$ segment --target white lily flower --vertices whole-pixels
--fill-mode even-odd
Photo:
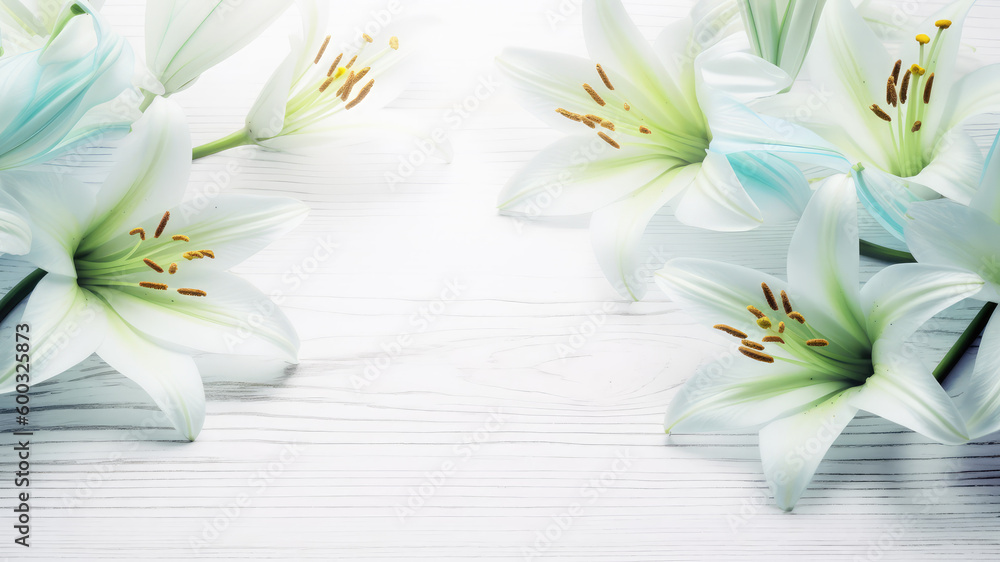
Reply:
[[[513,78],[526,107],[548,123],[574,134],[546,148],[508,181],[498,200],[503,213],[529,216],[591,214],[591,232],[597,258],[606,276],[620,293],[638,300],[645,293],[644,258],[638,250],[640,238],[653,216],[671,200],[679,200],[676,215],[684,223],[714,230],[733,231],[754,228],[784,205],[770,205],[771,201],[788,200],[796,213],[801,211],[802,194],[810,191],[798,168],[774,159],[765,163],[751,156],[743,167],[746,177],[738,178],[726,157],[712,149],[713,134],[706,117],[720,101],[735,104],[782,90],[788,83],[788,75],[747,52],[729,53],[716,57],[714,49],[729,46],[719,42],[739,29],[738,11],[735,2],[708,2],[699,4],[691,16],[666,28],[654,46],[647,43],[619,1],[585,1],[583,7],[584,30],[590,58],[520,49],[506,49],[498,59],[498,66]],[[769,203],[759,207],[755,199]],[[712,53],[702,51],[714,45]]]
[[[245,47],[291,5],[291,0],[152,0],[147,3],[145,31],[146,66],[162,87],[146,96],[150,101],[153,94],[167,96],[187,88],[203,73]]]
[[[908,214],[913,219],[906,227],[906,240],[912,253],[920,262],[960,268],[980,275],[987,283],[977,299],[1000,304],[1000,134],[993,145],[979,189],[968,206],[944,200],[917,203],[911,206]],[[1000,314],[994,314],[983,333],[974,369],[957,375],[950,388],[968,424],[971,438],[978,438],[1000,430]]]
[[[35,0],[3,0],[0,4],[0,56],[18,54],[43,47],[51,35],[59,26],[65,6],[76,2],[76,0],[49,1]],[[102,7],[104,0],[83,1],[96,11]]]
[[[982,153],[960,126],[967,118],[986,112],[1000,110],[1000,65],[989,65],[962,76],[957,64],[963,21],[973,0],[954,2],[910,30],[914,39],[905,44],[898,58],[890,53],[849,0],[829,0],[808,58],[812,83],[810,91],[794,91],[755,105],[756,110],[787,119],[787,123],[749,113],[745,107],[709,115],[718,148],[727,153],[749,149],[761,150],[809,164],[820,164],[855,178],[863,204],[890,232],[902,239],[906,207],[916,201],[944,197],[966,204],[970,201],[983,167]],[[749,139],[738,129],[746,122],[758,123],[768,119],[773,131],[769,140]]]
[[[299,344],[294,328],[266,295],[227,271],[300,223],[307,207],[292,199],[239,195],[221,195],[204,209],[181,203],[191,166],[191,144],[184,116],[172,101],[159,100],[150,107],[117,154],[117,162],[106,181],[95,190],[66,176],[15,172],[4,176],[10,193],[26,211],[34,238],[27,258],[43,276],[29,296],[21,322],[29,323],[32,345],[32,379],[33,385],[59,374],[96,352],[110,366],[142,386],[184,436],[193,440],[202,428],[206,404],[201,379],[189,352],[272,354],[295,363]],[[15,387],[13,348],[5,353],[0,371],[0,391],[9,392]]]
[[[734,365],[708,364],[698,370],[671,403],[666,419],[667,432],[715,432],[761,427],[759,437],[765,476],[781,509],[791,509],[803,493],[828,448],[860,409],[910,428],[940,443],[958,444],[967,440],[965,424],[955,405],[922,362],[904,350],[903,342],[934,314],[982,289],[983,282],[978,276],[957,269],[918,264],[893,265],[880,272],[859,290],[857,200],[854,186],[844,176],[826,180],[809,203],[794,234],[788,253],[788,282],[744,267],[698,259],[673,259],[657,275],[658,284],[674,300],[705,323],[714,323],[720,335],[737,338],[740,352]]]
[[[372,125],[371,113],[397,97],[408,84],[409,73],[399,64],[410,50],[395,36],[389,36],[385,31],[373,37],[366,34],[358,38],[359,47],[342,51],[331,46],[332,37],[323,31],[328,20],[328,4],[310,1],[302,3],[304,28],[301,37],[294,37],[290,54],[271,76],[248,115],[243,129],[215,142],[196,148],[195,159],[240,145],[255,144],[271,150],[289,151],[337,142],[348,144],[362,140],[369,134],[378,134],[383,127]]]
[[[130,88],[134,65],[131,51],[126,41],[112,31],[106,21],[84,0],[64,4],[40,48],[0,58],[0,83],[7,85],[0,94],[0,170],[24,167],[49,160],[83,143],[126,134],[133,116],[110,108],[110,102]]]

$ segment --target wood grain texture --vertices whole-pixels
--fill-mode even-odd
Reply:
[[[266,292],[277,291],[303,339],[302,364],[201,356],[208,403],[205,427],[196,443],[180,442],[142,390],[94,358],[33,390],[33,547],[14,549],[11,526],[13,400],[0,396],[0,428],[6,432],[0,459],[0,555],[15,559],[301,559],[387,561],[412,560],[994,560],[1000,557],[1000,443],[988,438],[962,447],[941,446],[875,417],[859,416],[832,449],[794,513],[782,513],[768,500],[754,434],[664,436],[661,423],[667,403],[698,364],[725,357],[726,349],[655,289],[643,303],[623,303],[604,280],[592,255],[585,221],[521,221],[497,215],[494,199],[508,176],[558,135],[517,107],[491,60],[507,44],[584,53],[577,0],[406,3],[399,22],[427,36],[427,57],[418,61],[414,84],[389,111],[416,117],[421,131],[445,128],[456,153],[450,163],[429,159],[397,186],[385,181],[415,144],[386,142],[326,151],[319,158],[240,150],[198,161],[190,182],[191,196],[228,192],[290,194],[313,208],[304,225],[236,270]],[[297,25],[292,11],[262,38],[176,97],[187,111],[196,144],[235,131]],[[669,256],[712,256],[782,274],[792,224],[732,235],[692,231],[664,214],[655,220],[644,242]],[[914,350],[930,362],[940,358],[977,308],[965,302],[945,312],[914,340]],[[965,39],[987,63],[1000,61],[1000,1],[983,1],[973,9]],[[625,2],[648,38],[685,13],[688,1]],[[120,31],[141,48],[143,2],[108,0],[106,13]],[[350,32],[385,3],[349,7],[335,23]],[[0,288],[7,290],[29,269],[7,258],[0,262]],[[988,117],[969,126],[980,145],[989,146],[997,121]],[[898,9],[926,14],[941,2],[900,3]],[[106,161],[108,149],[94,148],[91,167]],[[865,259],[865,278],[880,266]]]

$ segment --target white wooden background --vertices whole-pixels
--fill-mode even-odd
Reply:
[[[506,178],[557,135],[516,106],[492,59],[507,44],[584,53],[577,0],[509,1],[502,2],[408,1],[398,19],[418,24],[431,41],[411,89],[392,107],[422,118],[422,130],[447,129],[456,152],[452,163],[428,161],[393,190],[384,178],[415,145],[371,145],[325,152],[320,159],[241,150],[198,161],[189,187],[199,194],[231,163],[238,170],[223,188],[234,192],[291,194],[314,209],[303,227],[237,269],[261,288],[288,294],[283,306],[300,329],[303,345],[301,365],[203,357],[208,405],[205,427],[196,443],[181,442],[139,388],[94,359],[32,391],[32,548],[15,547],[12,542],[12,399],[0,397],[0,426],[5,432],[0,460],[0,557],[97,559],[595,560],[987,560],[1000,558],[1000,443],[987,439],[962,447],[942,447],[876,418],[861,416],[835,445],[796,510],[786,515],[771,505],[763,478],[754,434],[664,436],[661,420],[672,395],[700,362],[723,350],[655,288],[642,303],[624,303],[602,278],[591,251],[585,223],[522,222],[496,215],[495,198]],[[186,108],[197,144],[235,131],[297,24],[292,10],[258,41],[176,98]],[[724,235],[691,231],[666,216],[655,221],[647,242],[669,255],[704,255],[751,264],[782,275],[791,225],[777,225],[750,234]],[[973,11],[965,38],[985,61],[1000,61],[1000,2],[983,0]],[[916,343],[930,362],[939,358],[976,307],[967,303],[948,311]],[[686,12],[687,0],[626,2],[647,37]],[[108,0],[106,14],[141,49],[143,6],[139,0]],[[388,3],[376,0],[338,11],[337,24],[363,24]],[[4,259],[0,288],[7,289],[29,269]],[[927,14],[938,2],[899,2],[901,13]],[[996,129],[986,120],[972,128],[985,146]],[[337,246],[327,259],[311,260],[323,243]],[[372,382],[358,386],[368,366]],[[866,261],[866,276],[878,269]]]

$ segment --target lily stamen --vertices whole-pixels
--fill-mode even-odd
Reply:
[[[779,310],[774,294],[766,283],[761,283],[761,287],[768,304],[772,310],[776,311]]]
[[[351,109],[360,103],[368,94],[372,88],[374,84],[374,79],[372,79],[360,90],[355,98],[344,107],[348,110]]]
[[[765,346],[761,344],[748,339],[743,339],[741,342],[743,346],[756,350],[761,351],[765,349]]]
[[[745,308],[758,319],[764,318],[765,317],[764,313],[759,310],[759,309],[752,305],[749,305]]]
[[[805,342],[807,346],[814,347],[824,347],[829,345],[829,343],[826,339],[816,338],[814,339],[810,339]]]
[[[900,89],[899,95],[900,103],[905,104],[907,99],[908,89],[912,73],[910,69],[907,69],[904,75]]]
[[[146,265],[158,273],[163,273],[164,269],[152,260],[148,258],[144,258],[143,261]]]
[[[899,83],[899,75],[901,68],[902,61],[899,58],[894,65],[892,73],[892,77],[894,86]]]
[[[645,126],[640,126],[639,129],[640,133],[648,135],[653,133],[651,130]]]
[[[314,60],[314,64],[318,64],[322,58],[331,40],[331,36],[327,35],[318,52]]]
[[[339,53],[328,70],[327,75],[329,77],[333,76],[334,72],[336,72],[339,64],[343,57],[343,53]]]
[[[145,288],[157,290],[165,290],[169,289],[167,285],[162,283],[148,282],[139,282],[139,286]]]
[[[785,344],[784,339],[778,336],[769,335],[762,338],[762,341],[766,343],[774,343]]]
[[[922,124],[921,121],[916,121],[911,128],[911,133],[914,133],[920,130]]]
[[[747,357],[761,362],[768,363],[774,363],[774,357],[756,350],[751,349],[742,346],[738,348],[741,353]]]
[[[805,324],[805,319],[803,315],[801,313],[793,311],[787,315],[790,319],[793,319],[797,321],[801,324]]]
[[[183,295],[189,296],[202,297],[207,296],[207,292],[202,290],[186,288],[177,289],[177,292]]]
[[[884,121],[888,122],[892,121],[891,117],[886,113],[876,104],[872,104],[870,107],[871,111],[878,117]]]
[[[168,269],[168,273],[172,275],[176,273],[178,269],[178,265],[175,263],[171,263]]]
[[[142,241],[145,241],[146,237],[145,236],[145,231],[142,227],[137,227],[128,232],[130,236],[137,234],[139,234]]]
[[[615,89],[604,70],[599,63],[596,66],[597,71],[604,84],[608,90],[613,90]]]
[[[190,238],[188,236],[184,235],[173,235],[171,240],[178,241],[190,242]]]
[[[744,332],[730,326],[723,324],[718,324],[712,327],[740,339],[745,339],[749,336]]]
[[[215,255],[213,251],[209,250],[203,250],[205,249],[197,251],[202,254],[202,255],[211,259],[215,259]]]
[[[930,100],[931,91],[934,80],[935,74],[932,72],[929,76],[924,88],[923,96],[923,100],[924,104],[928,104]]]
[[[621,148],[618,142],[617,142],[609,136],[603,132],[599,132],[598,134],[600,138],[601,138],[606,142],[613,147],[617,149]]]
[[[793,309],[786,291],[782,290],[780,293],[782,300],[784,311],[786,315],[792,312],[795,309]]]
[[[170,218],[170,212],[166,211],[162,217],[160,222],[154,233],[154,238],[159,238],[162,234]]]
[[[605,100],[588,84],[584,82],[583,86],[584,90],[590,95],[593,100],[601,106],[605,106],[606,104]]]

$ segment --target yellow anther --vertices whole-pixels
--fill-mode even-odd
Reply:
[[[183,295],[190,296],[203,297],[208,296],[206,292],[202,290],[186,288],[177,289],[177,292]]]
[[[792,313],[793,309],[791,305],[790,300],[786,292],[787,291],[782,290],[780,294],[781,295],[783,307],[786,314]]]
[[[749,305],[745,308],[758,319],[766,317],[765,316],[763,312],[762,312],[754,306],[753,305]]]
[[[143,242],[146,238],[145,237],[145,230],[140,227],[132,229],[129,233],[129,235],[133,235],[138,234],[140,235],[140,238]]]
[[[211,259],[215,259],[215,255],[213,251],[211,250],[206,250],[202,249],[197,251],[205,257],[207,257]]]
[[[591,96],[593,100],[601,106],[605,106],[606,102],[603,99],[589,84],[584,83],[583,86],[584,90]]]
[[[756,350],[741,346],[738,350],[745,356],[758,361],[768,363],[774,363],[774,358],[769,355]]]
[[[952,21],[947,19],[942,19],[935,22],[935,26],[941,29],[947,29],[952,25]]]
[[[358,93],[356,97],[344,107],[347,110],[351,109],[360,103],[368,94],[372,88],[374,84],[374,79],[371,79]]]
[[[911,128],[911,133],[914,133],[920,130],[922,123],[920,120],[914,122],[913,126]]]
[[[790,319],[793,319],[797,321],[801,324],[805,324],[805,319],[803,315],[801,313],[793,311],[787,315]]]
[[[615,90],[607,75],[599,63],[596,67],[598,73],[604,84],[608,90]]]
[[[741,342],[743,346],[756,350],[761,351],[765,349],[765,346],[761,344],[748,339],[743,339]]]
[[[201,259],[205,256],[201,252],[197,251],[189,251],[183,253],[181,256],[188,260]]]
[[[168,273],[172,275],[176,273],[178,269],[178,265],[175,263],[171,263],[168,269]]]
[[[766,300],[768,304],[772,310],[776,311],[778,310],[778,306],[777,302],[773,293],[767,284],[762,282],[761,287],[764,294]]]
[[[158,273],[163,273],[164,271],[162,267],[157,264],[152,260],[148,258],[144,258],[143,261],[146,265]]]
[[[314,64],[318,64],[325,52],[331,40],[331,36],[327,35],[316,56],[315,55]]]
[[[776,336],[766,336],[762,338],[762,342],[769,343],[775,343],[784,344],[785,342],[782,337]]]
[[[916,41],[921,44],[926,44],[930,42],[930,38],[928,35],[924,34],[917,34],[915,37]]]
[[[390,39],[389,43],[390,47],[394,50],[398,50],[399,46],[399,42],[398,37],[394,36],[393,35]]]
[[[922,67],[915,63],[910,66],[910,71],[914,74],[921,76],[925,73],[926,70]]]
[[[778,325],[778,333],[784,333],[785,329],[785,323],[782,321],[780,321]]]
[[[651,130],[645,126],[641,126],[640,125],[639,130],[642,134],[648,134],[646,135],[653,134]]]
[[[617,149],[621,148],[618,142],[617,142],[609,136],[603,132],[599,132],[598,134],[600,138],[601,138],[606,142],[613,147]]]
[[[827,340],[818,338],[816,339],[810,339],[806,341],[806,345],[816,347],[824,347],[830,344]]]
[[[563,108],[558,108],[554,111],[574,121],[578,122],[582,121],[582,116],[573,112],[571,112]]]
[[[162,234],[170,218],[170,212],[166,211],[162,217],[160,222],[154,234],[154,238],[159,238]]]
[[[333,76],[326,78],[319,88],[319,92],[321,93],[326,91],[330,85],[335,79]]]
[[[745,339],[749,336],[744,332],[730,326],[723,324],[718,324],[712,327],[719,330],[720,330],[740,339]]]
[[[771,320],[765,316],[766,317],[758,318],[756,322],[759,327],[766,330],[771,328],[772,324]]]
[[[340,62],[343,56],[343,53],[339,53],[329,68],[327,75],[328,77],[333,75],[337,70]]]
[[[630,111],[631,107],[627,102],[624,102],[623,108],[624,106],[625,111]]]
[[[367,34],[365,33],[364,32],[363,37],[367,43],[373,43],[373,38]]]
[[[162,283],[148,282],[140,282],[139,285],[140,287],[158,290],[167,290],[168,286]]]
[[[188,236],[184,235],[173,235],[171,240],[178,241],[190,242],[190,238]]]

